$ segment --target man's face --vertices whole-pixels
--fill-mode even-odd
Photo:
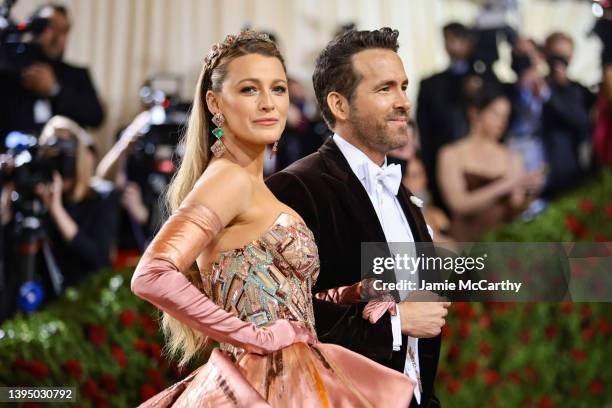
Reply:
[[[444,37],[445,44],[445,48],[451,60],[463,60],[468,59],[472,50],[472,45],[470,39],[451,34],[445,34]]]
[[[354,136],[367,147],[378,152],[385,154],[389,151],[404,146],[409,140],[408,123],[411,106],[406,94],[408,80],[401,60],[397,53],[391,50],[383,49],[368,49],[353,55],[352,62],[354,71],[361,79],[352,97],[348,119],[348,123]]]
[[[44,54],[49,58],[54,59],[61,59],[65,49],[68,34],[70,30],[70,23],[67,16],[50,8],[42,11],[41,16],[48,18],[48,25],[38,38],[38,42],[40,45]]]

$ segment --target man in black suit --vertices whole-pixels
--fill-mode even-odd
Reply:
[[[37,134],[52,116],[61,115],[71,118],[83,127],[98,127],[103,121],[103,111],[87,69],[76,67],[62,61],[70,25],[67,9],[61,5],[47,4],[38,8],[28,20],[42,22],[43,29],[36,36],[33,42],[36,53],[35,62],[25,67],[14,67],[10,61],[2,61],[2,71],[0,75],[0,83],[3,93],[0,103],[0,141],[3,141],[8,132],[15,130]]]
[[[469,130],[466,114],[466,107],[464,95],[464,84],[466,77],[472,73],[471,62],[471,55],[473,51],[473,41],[470,29],[459,23],[454,22],[446,25],[443,29],[445,48],[450,60],[449,67],[445,70],[421,81],[417,103],[417,124],[419,128],[421,146],[421,150],[429,181],[429,186],[434,203],[446,209],[437,185],[436,171],[437,155],[440,148],[446,144],[451,143],[467,134]]]
[[[314,292],[355,284],[361,280],[361,242],[432,242],[422,214],[407,190],[401,186],[401,171],[398,164],[387,166],[386,153],[408,142],[408,124],[410,105],[406,92],[408,81],[401,61],[397,53],[398,31],[384,28],[376,31],[346,31],[330,42],[317,59],[313,80],[318,103],[325,121],[334,133],[318,151],[270,177],[266,182],[277,197],[299,213],[313,232],[318,246],[321,268]],[[449,302],[399,302],[396,316],[385,315],[373,325],[361,317],[365,304],[339,305],[314,298],[314,309],[317,332],[321,341],[339,344],[362,354],[384,365],[405,373],[418,383],[411,406],[436,407],[440,404],[432,392],[439,357],[440,333]]]

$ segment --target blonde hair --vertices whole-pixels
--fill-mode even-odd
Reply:
[[[78,141],[76,156],[75,181],[74,186],[70,195],[71,202],[79,202],[84,199],[90,191],[90,185],[95,171],[94,167],[95,163],[88,161],[86,152],[88,148],[95,147],[93,139],[84,129],[73,120],[63,116],[56,115],[47,122],[42,131],[39,140],[39,144],[44,144],[55,135],[57,129],[61,129],[69,131]]]
[[[256,54],[278,58],[285,68],[283,59],[275,44],[266,35],[249,30],[244,30],[238,36],[228,35],[222,43],[213,46],[206,57],[198,80],[187,128],[181,140],[184,150],[184,155],[177,172],[170,183],[167,194],[167,209],[170,214],[178,209],[184,199],[193,188],[196,182],[208,165],[210,148],[216,139],[209,131],[213,126],[212,115],[205,101],[207,90],[219,92],[227,75],[229,63],[236,58],[250,54]],[[204,349],[207,343],[206,336],[163,312],[162,326],[167,342],[167,349],[170,355],[180,357],[179,366],[182,366]],[[196,264],[182,273],[197,287],[205,293],[204,285]]]

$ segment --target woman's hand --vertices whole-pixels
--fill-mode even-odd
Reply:
[[[296,343],[301,343],[314,344],[318,342],[316,336],[308,329],[304,323],[284,319],[280,319],[267,326],[258,328],[255,341],[251,344],[247,344],[247,350],[253,352],[260,354],[267,354],[289,346]]]

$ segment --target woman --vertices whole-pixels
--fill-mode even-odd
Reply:
[[[451,234],[457,241],[470,242],[477,241],[483,234],[499,224],[510,221],[518,214],[524,210],[541,189],[543,182],[543,169],[528,172],[524,171],[521,157],[499,142],[506,129],[511,104],[503,94],[492,91],[484,91],[472,100],[468,109],[470,125],[470,134],[461,140],[445,147],[440,151],[438,163],[438,180],[444,199],[452,214]]]
[[[229,36],[208,53],[199,79],[185,141],[185,156],[169,191],[169,207],[174,213],[162,228],[143,255],[132,280],[132,291],[164,310],[163,326],[169,336],[170,350],[182,353],[183,364],[203,347],[206,336],[221,343],[220,349],[215,349],[208,362],[185,379],[145,402],[143,406],[313,406],[408,406],[414,384],[405,376],[338,346],[316,343],[310,291],[319,270],[317,250],[312,233],[293,210],[275,199],[263,182],[263,164],[266,145],[277,142],[284,128],[289,103],[284,62],[274,43],[262,34],[246,31],[237,36]],[[208,149],[216,156],[208,160]]]

